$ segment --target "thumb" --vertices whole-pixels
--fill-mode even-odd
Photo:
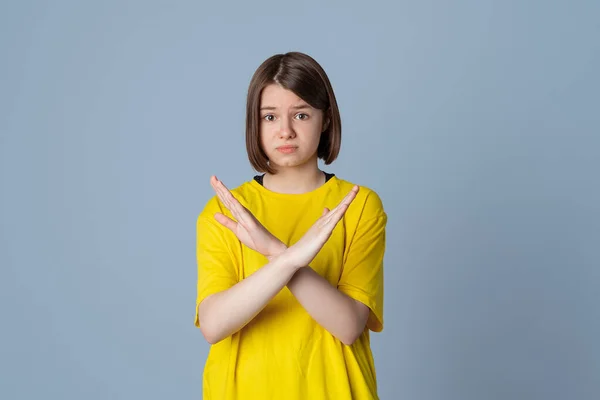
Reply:
[[[232,231],[236,231],[235,230],[237,223],[228,217],[223,214],[219,212],[218,212],[214,214],[214,217],[219,223]]]

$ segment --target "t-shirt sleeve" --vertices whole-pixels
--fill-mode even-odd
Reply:
[[[198,275],[197,284],[196,312],[195,319],[195,326],[199,327],[198,305],[208,296],[221,291],[228,289],[237,283],[238,280],[232,252],[228,245],[226,238],[226,228],[222,226],[211,216],[203,213],[198,217],[196,230],[197,234],[196,249]]]
[[[379,198],[375,195],[375,203],[379,208],[375,210],[375,216],[370,212],[365,221],[360,221],[349,248],[338,285],[338,289],[347,295],[369,307],[370,311],[367,326],[371,331],[380,332],[383,328],[383,262],[386,244],[386,237],[385,230],[387,222],[387,216],[384,211]]]

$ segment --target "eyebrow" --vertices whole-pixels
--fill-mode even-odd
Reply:
[[[307,104],[301,104],[293,106],[290,108],[296,110],[301,109],[310,109],[311,107]],[[263,110],[276,110],[277,108],[278,107],[270,106],[265,106],[260,108],[261,112]]]

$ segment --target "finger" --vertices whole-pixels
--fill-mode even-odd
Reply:
[[[214,180],[210,183],[212,183],[215,190],[219,196],[219,197],[226,206],[228,209],[230,206],[228,199],[229,200],[226,195],[226,190],[227,190],[223,183],[215,176],[214,175]]]
[[[231,211],[237,204],[239,204],[238,200],[235,198],[231,192],[223,182],[217,179],[216,182],[217,187],[221,194],[227,203],[228,207]]]
[[[218,194],[218,190],[216,176],[212,175],[214,176],[211,176],[210,181],[211,186],[215,192],[216,193]]]
[[[336,207],[335,211],[330,212],[325,218],[321,225],[324,229],[332,231],[342,218],[349,207],[350,204],[345,202]],[[350,197],[350,202],[353,200],[353,197]]]
[[[227,199],[230,206],[230,210],[235,214],[237,219],[247,222],[250,217],[250,214],[246,207],[242,205],[238,199],[223,185],[223,189],[225,190],[225,196]]]
[[[355,199],[357,194],[359,190],[359,187],[355,185],[352,189],[345,197],[341,202],[341,204],[350,205],[351,202]]]
[[[347,210],[349,206],[349,204],[344,203],[339,205],[335,211],[335,212],[331,213],[328,219],[328,222],[333,222],[334,224],[338,222],[339,222]]]
[[[322,226],[323,226],[329,223],[332,219],[332,218],[335,219],[339,212],[341,207],[343,207],[345,203],[344,204],[345,199],[350,195],[348,194],[335,208],[331,210],[327,208],[326,207],[323,213],[317,222]]]
[[[358,192],[358,186],[355,185],[351,190],[340,202],[332,211],[332,212],[336,212],[338,208],[344,204],[350,204],[355,197]]]
[[[218,212],[219,213],[215,213],[214,218],[222,225],[234,232],[236,228],[237,224],[237,223],[228,217],[223,214]]]
[[[245,223],[249,223],[249,212],[239,201],[224,184],[223,182],[219,181],[219,186],[223,196],[227,200],[228,207],[237,220]]]
[[[222,181],[215,177],[215,190],[216,190],[220,200],[222,201],[225,206],[239,222],[241,216],[239,213],[239,208],[236,203],[238,202]]]
[[[349,206],[355,198],[357,193],[358,193],[359,187],[355,185],[352,189],[333,210],[330,211],[329,215],[326,217],[324,222],[326,223],[333,219],[337,218],[341,218]]]
[[[219,185],[219,181],[216,176],[212,176],[210,181],[211,185],[215,191],[217,196],[221,202],[225,205],[225,207],[229,209],[230,207],[226,198],[225,198],[223,190],[221,189],[221,185]]]
[[[223,182],[219,180],[215,176],[217,187],[222,196],[225,200],[225,204],[237,220],[238,222],[242,222],[243,225],[248,225],[251,221],[250,222],[251,217],[249,212],[233,195]]]
[[[341,202],[340,207],[336,212],[340,212],[344,213],[356,197],[357,193],[357,190],[354,190],[349,193],[345,199]]]

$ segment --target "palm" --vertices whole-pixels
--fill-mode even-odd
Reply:
[[[354,186],[353,188],[338,205],[337,207],[330,211],[326,209],[323,214],[311,227],[298,242],[295,243],[289,250],[292,254],[292,259],[295,264],[300,267],[310,264],[330,237],[334,229],[345,213],[347,209],[356,196],[358,190],[358,186]]]
[[[231,213],[236,221],[220,213],[214,215],[218,222],[232,231],[240,241],[241,243],[267,257],[274,256],[283,244],[274,236],[253,216],[251,212],[238,201],[225,186],[224,184],[215,177],[211,177],[211,184],[216,192],[218,197]]]
[[[248,218],[242,222],[234,222],[235,226],[233,232],[244,245],[266,256],[273,255],[273,248],[275,243],[280,241],[272,235],[246,208],[242,206]],[[218,218],[228,218],[224,216]]]

